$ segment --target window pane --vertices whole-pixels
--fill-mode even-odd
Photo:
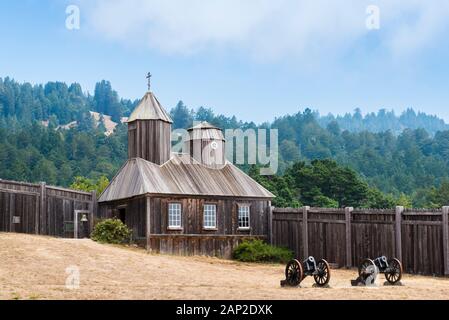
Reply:
[[[239,228],[249,228],[250,226],[250,220],[249,222],[250,213],[249,206],[239,206],[238,215],[238,220]]]
[[[203,212],[204,218],[204,227],[207,228],[216,228],[216,205],[204,205],[204,214]]]
[[[182,226],[181,221],[181,204],[177,203],[170,203],[169,205],[168,220],[168,224],[169,228],[179,228]]]

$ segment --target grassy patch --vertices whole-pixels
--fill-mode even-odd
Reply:
[[[281,263],[285,263],[293,258],[293,252],[286,248],[277,247],[267,244],[261,240],[252,240],[248,241],[244,241],[235,248],[233,252],[233,259],[244,262],[262,262]]]

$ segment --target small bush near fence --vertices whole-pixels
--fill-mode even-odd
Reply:
[[[101,221],[97,223],[92,233],[91,238],[93,240],[102,243],[116,244],[129,243],[131,240],[132,232],[121,220],[115,219],[107,219]]]
[[[273,246],[267,244],[261,240],[251,240],[249,241],[245,240],[234,249],[233,254],[233,259],[244,262],[272,262],[285,263],[293,258],[293,252],[286,248],[277,247]]]

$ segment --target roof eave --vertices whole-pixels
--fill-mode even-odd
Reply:
[[[264,200],[268,201],[277,197],[273,195],[272,197],[266,196],[256,196],[244,195],[246,196],[240,195],[223,195],[201,194],[193,194],[159,193],[141,193],[143,194],[131,195],[133,196],[119,198],[108,200],[98,201],[98,203],[106,203],[120,201],[128,200],[141,197],[173,197],[196,198],[204,198],[208,197],[230,199],[236,199],[234,198],[245,199]]]

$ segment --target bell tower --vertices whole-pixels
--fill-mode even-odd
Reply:
[[[222,130],[214,126],[207,122],[202,122],[197,125],[189,129],[188,130],[188,138],[185,142],[185,149],[189,152],[190,156],[202,164],[211,168],[220,168],[226,164],[225,143],[225,139]]]
[[[128,119],[128,158],[142,158],[153,163],[160,165],[168,161],[171,156],[171,126],[173,121],[169,115],[164,109],[151,91],[151,74],[149,73],[147,77],[148,81],[148,91]]]

